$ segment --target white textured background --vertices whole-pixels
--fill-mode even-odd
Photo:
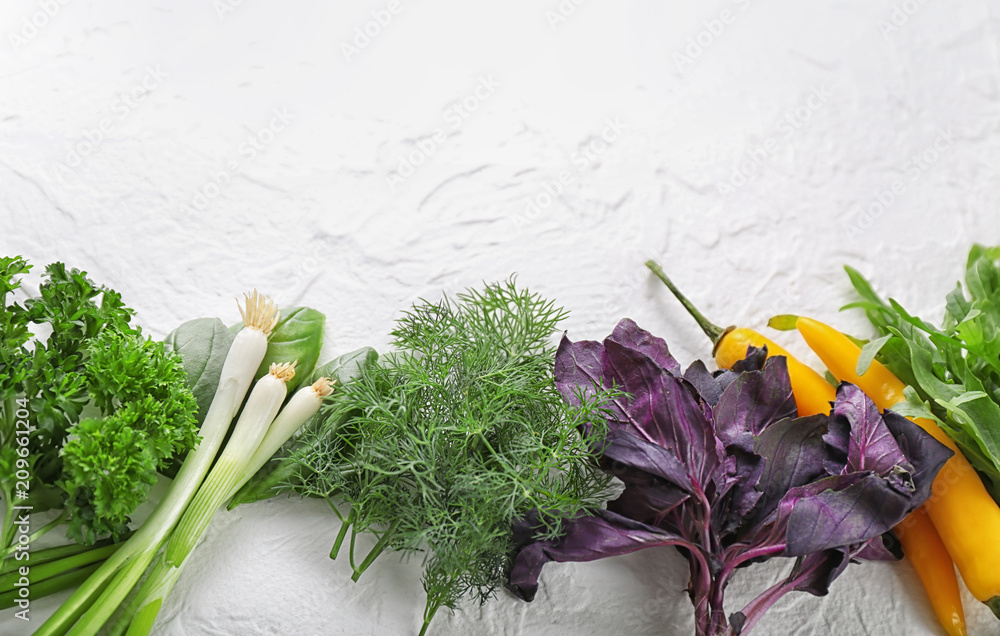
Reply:
[[[713,1],[512,0],[487,6],[456,0],[397,0],[389,23],[377,30],[372,16],[390,8],[390,2],[20,0],[3,4],[0,24],[0,253],[24,255],[39,267],[59,258],[121,291],[150,332],[161,337],[182,321],[207,314],[236,320],[233,296],[254,285],[289,304],[307,303],[328,314],[328,355],[371,344],[383,349],[394,317],[414,300],[518,273],[522,282],[573,309],[565,326],[574,338],[601,338],[626,314],[667,339],[683,362],[710,355],[707,341],[641,264],[655,256],[711,318],[761,328],[769,315],[795,310],[864,334],[861,316],[836,312],[852,295],[840,265],[853,264],[910,307],[938,317],[945,293],[961,274],[968,243],[1000,241],[1000,63],[997,0]],[[344,566],[326,558],[337,524],[322,504],[286,499],[219,514],[161,617],[158,634],[415,634],[423,604],[418,566],[384,557],[355,585]],[[537,600],[529,605],[508,598],[436,618],[436,635],[692,634],[683,560],[665,548],[597,563],[547,566]],[[853,565],[824,600],[801,594],[786,597],[754,631],[769,634],[923,635],[939,633],[910,567],[904,563]],[[743,571],[729,590],[730,612],[781,575],[782,562]],[[1000,626],[969,598],[971,634],[996,634]],[[0,634],[30,633],[7,612],[0,614]],[[55,607],[51,598],[32,604],[32,621],[39,621]],[[790,333],[775,339],[804,354]],[[357,33],[380,31],[366,43]]]

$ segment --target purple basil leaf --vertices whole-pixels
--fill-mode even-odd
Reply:
[[[732,371],[738,374],[749,371],[762,370],[768,359],[766,346],[760,347],[748,346],[746,356],[732,365]]]
[[[852,473],[847,475],[828,477],[809,484],[791,489],[779,505],[778,519],[784,521],[786,537],[786,554],[790,556],[802,556],[828,549],[864,542],[889,530],[903,519],[910,510],[910,499],[887,480],[874,473]]]
[[[722,444],[714,435],[711,424],[691,385],[682,378],[673,376],[640,351],[627,348],[609,339],[604,342],[608,369],[620,382],[621,387],[633,397],[626,412],[631,422],[626,430],[646,440],[662,446],[673,453],[686,466],[688,474],[700,485],[707,484],[724,456]]]
[[[572,342],[564,334],[560,342],[555,361],[555,382],[565,401],[574,406],[579,406],[578,392],[582,390],[586,395],[593,395],[596,387],[606,387],[610,385],[603,380],[603,345],[593,341],[584,341]]]
[[[827,476],[826,465],[832,451],[825,438],[828,432],[829,417],[825,415],[814,415],[809,417],[783,420],[768,427],[756,438],[754,451],[764,459],[764,466],[758,487],[762,494],[754,519],[762,520],[771,515],[785,495],[794,487],[801,486]]]
[[[828,550],[798,558],[789,576],[767,590],[755,599],[742,610],[730,615],[730,623],[734,633],[738,635],[748,632],[759,620],[765,611],[777,600],[789,591],[805,591],[821,597],[827,594],[831,583],[841,574],[850,562],[846,548]]]
[[[841,383],[837,390],[837,396],[833,410],[833,416],[837,418],[845,418],[849,424],[851,433],[848,454],[848,468],[853,471],[872,471],[879,475],[886,475],[900,467],[912,473],[914,468],[907,460],[889,428],[884,423],[878,408],[862,390],[853,384]]]
[[[845,548],[836,548],[814,553],[798,559],[788,579],[797,581],[794,590],[807,592],[816,596],[824,596],[828,594],[830,585],[846,568],[850,560]]]
[[[720,493],[727,496],[717,498],[712,510],[712,524],[720,537],[726,537],[735,532],[744,523],[751,512],[757,505],[762,495],[761,491],[758,487],[765,469],[765,461],[758,455],[733,446],[726,449],[730,456],[726,460],[732,464],[732,473],[728,482],[719,488]]]
[[[607,510],[597,510],[594,516],[584,515],[565,520],[563,528],[564,533],[558,541],[541,541],[525,545],[515,554],[509,576],[509,588],[514,594],[527,601],[533,600],[537,589],[538,577],[544,564],[551,561],[560,562],[583,562],[630,553],[648,547],[660,545],[690,545],[682,538]]]
[[[883,415],[884,422],[896,439],[900,447],[915,468],[912,479],[916,489],[911,503],[914,510],[931,496],[931,486],[935,477],[941,468],[954,454],[948,447],[938,441],[910,420],[891,411],[885,411]]]
[[[664,518],[689,499],[689,495],[675,488],[651,478],[645,483],[634,482],[626,486],[617,499],[607,503],[608,510],[634,520],[654,526],[663,527]]]
[[[713,411],[718,436],[727,446],[735,444],[749,452],[753,450],[753,436],[759,435],[769,424],[785,418],[795,417],[796,405],[791,389],[784,356],[768,359],[762,370],[741,373],[724,391]]]
[[[654,363],[661,368],[676,376],[681,376],[681,368],[678,362],[671,355],[665,341],[638,327],[636,323],[630,319],[626,318],[620,321],[612,333],[605,341],[605,347],[609,341],[626,348],[631,349],[647,357]]]
[[[696,390],[709,405],[714,407],[717,403],[722,394],[725,387],[713,373],[709,372],[702,360],[697,360],[688,367],[683,376]]]
[[[628,474],[623,468],[631,468],[660,478],[669,482],[686,493],[691,493],[692,483],[685,466],[676,456],[662,446],[648,442],[624,430],[609,432],[603,450],[604,464],[607,470],[627,483],[626,478]]]
[[[831,476],[843,474],[848,466],[848,455],[850,447],[851,437],[850,423],[844,418],[829,417],[828,432],[822,437],[828,448],[828,456],[824,463],[827,474]]]
[[[897,540],[893,538],[891,533],[885,533],[885,534],[875,537],[861,545],[853,552],[853,557],[859,560],[874,561],[896,561],[901,559],[903,554]]]
[[[751,371],[758,371],[762,369],[767,359],[767,352],[766,347],[760,348],[752,347],[748,347],[748,356],[742,360],[736,362],[731,369],[720,369],[713,373],[718,387],[719,395],[723,391],[744,372]]]

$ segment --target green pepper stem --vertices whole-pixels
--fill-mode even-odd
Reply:
[[[647,260],[645,264],[668,288],[677,299],[694,319],[713,344],[713,346],[717,345],[724,334],[732,328],[724,329],[708,320],[680,290],[670,279],[663,270],[658,263],[653,260]]]

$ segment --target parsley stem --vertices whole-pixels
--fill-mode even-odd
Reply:
[[[51,595],[77,585],[86,579],[101,566],[99,562],[72,571],[32,583],[31,590],[33,597],[39,598]],[[19,598],[18,591],[13,591],[0,593],[0,611],[14,606],[15,599]]]
[[[15,418],[16,406],[14,397],[12,394],[4,401],[3,408],[4,423],[5,427],[0,433],[0,440],[5,444],[13,445],[14,441],[15,424],[16,416]]]
[[[28,562],[29,567],[59,561],[67,564],[69,558],[82,554],[99,550],[111,545],[120,545],[127,537],[122,537],[121,542],[115,543],[105,540],[93,545],[84,545],[74,543],[31,552]],[[13,561],[0,569],[0,575],[15,571],[19,566]],[[62,571],[70,569],[63,566]]]
[[[30,576],[32,584],[75,569],[84,565],[89,565],[103,560],[115,552],[119,546],[115,544],[89,550],[78,554],[39,565],[31,564]],[[7,592],[13,590],[20,576],[19,571],[12,571],[0,576],[0,593]]]
[[[38,539],[63,523],[69,515],[68,510],[63,510],[58,516],[44,526],[29,535],[27,541],[29,545],[33,543]],[[15,547],[11,546],[1,553],[4,558],[8,557],[14,553]]]
[[[12,550],[11,545],[14,533],[13,523],[14,507],[10,491],[4,488],[2,492],[4,503],[4,511],[3,524],[0,528],[0,568],[5,567],[6,560]]]

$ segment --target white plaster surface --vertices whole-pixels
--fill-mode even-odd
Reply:
[[[489,4],[445,0],[348,2],[18,0],[0,9],[0,253],[24,255],[37,265],[61,259],[122,292],[150,333],[160,337],[184,320],[200,316],[237,317],[232,297],[254,285],[290,304],[306,303],[328,314],[327,356],[368,344],[384,350],[393,319],[412,301],[511,275],[573,310],[565,325],[573,338],[600,338],[626,314],[667,339],[682,362],[709,356],[708,342],[641,264],[655,256],[709,316],[761,329],[772,313],[804,312],[865,335],[863,317],[836,309],[853,298],[841,265],[850,262],[913,309],[938,317],[971,241],[1000,241],[1000,5],[994,0],[734,0],[716,1],[511,0]],[[326,557],[338,523],[328,509],[316,502],[280,499],[218,514],[162,614],[157,635],[415,634],[422,608],[418,565],[384,557],[355,585],[343,564]],[[494,634],[531,636],[689,634],[693,632],[683,559],[666,548],[596,563],[546,566],[538,599],[529,605],[507,597],[436,619],[438,636]],[[789,595],[755,628],[758,635],[930,635],[940,633],[909,563],[853,565],[825,598]],[[742,571],[728,591],[731,612],[782,574],[779,561]],[[28,634],[65,595],[33,603],[30,626],[0,612],[0,634]],[[967,596],[971,635],[997,634],[1000,625]],[[393,7],[392,20],[357,53],[344,50],[371,21]],[[814,362],[790,333],[774,338]]]

